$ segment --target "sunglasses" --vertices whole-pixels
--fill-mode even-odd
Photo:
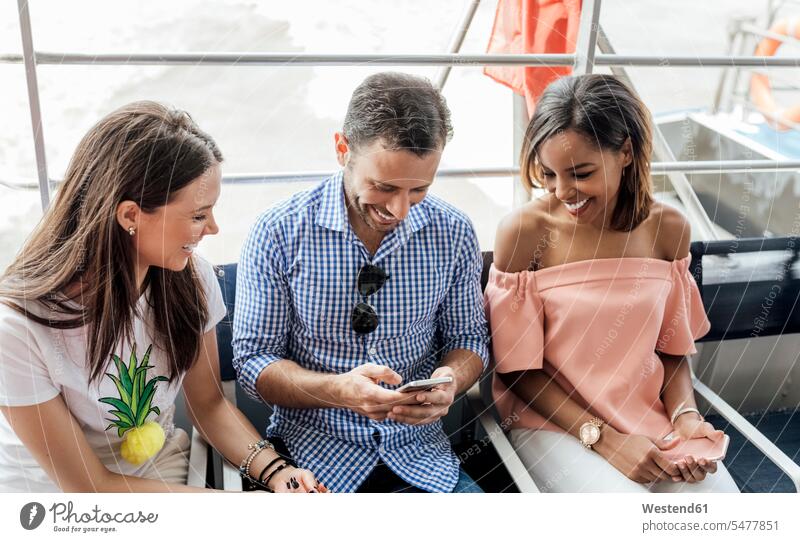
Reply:
[[[359,270],[357,278],[357,290],[362,297],[366,298],[375,293],[382,288],[390,277],[385,273],[383,269],[371,264],[366,264]],[[352,310],[351,319],[351,326],[354,332],[361,334],[368,334],[374,332],[377,328],[379,324],[379,317],[375,309],[367,301],[363,301],[356,304]]]

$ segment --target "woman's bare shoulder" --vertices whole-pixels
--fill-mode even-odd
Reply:
[[[550,212],[550,205],[547,200],[548,196],[544,196],[515,209],[501,220],[498,226],[495,242],[494,257],[494,264],[498,270],[508,272],[517,272],[532,268],[548,245],[551,232],[555,229],[556,223]]]
[[[660,202],[654,202],[648,220],[653,230],[655,253],[658,258],[670,261],[683,258],[688,255],[691,241],[691,227],[687,218],[682,212],[675,208]]]

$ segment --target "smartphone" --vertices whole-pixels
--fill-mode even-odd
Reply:
[[[435,378],[412,381],[400,387],[396,391],[404,393],[408,392],[410,393],[422,391],[428,391],[438,385],[443,384],[450,383],[453,381],[452,377],[448,376],[446,377]]]
[[[730,440],[729,435],[723,435],[722,437],[715,440],[705,437],[693,439],[681,442],[674,448],[662,452],[668,457],[673,460],[680,460],[690,455],[696,460],[703,459],[710,461],[720,461],[724,459],[726,455]],[[668,439],[674,434],[670,433],[666,438]]]

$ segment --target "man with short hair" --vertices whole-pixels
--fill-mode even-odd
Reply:
[[[486,367],[488,334],[480,284],[482,260],[474,230],[467,216],[427,192],[435,177],[445,143],[451,136],[450,114],[442,95],[425,79],[400,73],[381,73],[369,77],[353,92],[342,131],[335,134],[335,150],[342,171],[313,188],[298,194],[261,215],[244,245],[238,272],[233,346],[239,383],[253,397],[271,403],[275,409],[267,433],[279,449],[284,446],[300,466],[311,469],[332,491],[382,491],[480,492],[478,486],[461,469],[440,424],[457,394],[470,388]],[[452,377],[452,382],[424,392],[397,392],[399,384],[434,377]]]

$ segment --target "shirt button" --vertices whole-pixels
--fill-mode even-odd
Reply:
[[[368,350],[368,354],[371,356],[373,356],[377,354],[377,351],[375,347],[370,347]]]

